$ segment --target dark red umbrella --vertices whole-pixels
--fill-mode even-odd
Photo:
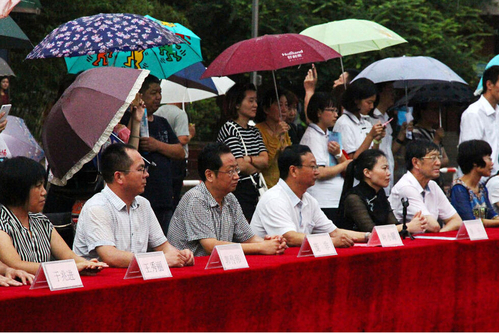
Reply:
[[[210,65],[204,73],[201,78],[217,76],[222,76],[257,71],[275,70],[283,68],[302,64],[326,61],[333,58],[341,57],[341,55],[333,49],[326,45],[308,36],[297,34],[278,34],[274,35],[267,35],[242,41],[231,46],[221,53]]]
[[[50,181],[54,184],[64,186],[68,180],[99,152],[100,148],[107,140],[139,90],[149,71],[114,67],[101,67],[85,71],[78,76],[73,84],[69,86],[51,110],[44,124],[42,134],[43,147],[51,170],[55,178]]]

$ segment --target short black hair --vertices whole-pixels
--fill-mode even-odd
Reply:
[[[221,142],[213,142],[206,145],[198,155],[198,172],[199,176],[203,182],[206,181],[206,177],[205,172],[207,170],[218,171],[223,164],[221,159],[221,155],[232,153],[231,152],[230,148],[225,144]]]
[[[487,81],[491,81],[491,83],[495,85],[497,82],[499,78],[499,66],[495,65],[488,68],[484,71],[482,79],[482,85],[483,89],[482,94],[483,94],[487,91],[487,87],[486,83]]]
[[[281,179],[286,180],[288,176],[289,172],[289,168],[292,166],[302,166],[302,162],[301,157],[311,152],[310,148],[305,145],[295,144],[285,148],[283,152],[280,155],[278,159],[278,165]]]
[[[348,73],[347,82],[346,81],[347,85],[361,72],[359,70],[351,68],[348,68],[344,70],[346,71],[344,72]]]
[[[440,152],[438,145],[426,139],[420,139],[418,140],[413,140],[407,144],[405,156],[406,168],[410,172],[413,168],[412,158],[416,158],[421,159],[429,153],[435,151]]]
[[[144,80],[141,87],[139,91],[139,93],[145,93],[149,88],[151,84],[161,84],[161,80],[155,76],[150,74],[144,79]]]
[[[375,84],[370,80],[366,78],[359,78],[348,85],[345,91],[342,96],[342,106],[350,112],[355,113],[360,111],[356,103],[358,101],[368,98],[372,96],[376,96],[376,102],[378,99],[378,93]]]
[[[244,83],[246,84],[239,83],[235,83],[226,93],[226,102],[224,108],[226,109],[224,110],[226,115],[229,120],[235,120],[239,117],[237,109],[237,106],[240,105],[246,96],[246,91],[257,91],[255,85],[251,83]]]
[[[475,165],[479,167],[485,167],[486,163],[483,158],[492,154],[492,150],[490,145],[486,141],[480,140],[468,140],[470,141],[465,141],[460,144],[459,143],[457,161],[459,166],[464,174],[468,174],[472,170]]]
[[[254,120],[256,124],[265,121],[267,116],[264,110],[271,107],[275,102],[279,103],[282,96],[286,96],[286,91],[282,88],[278,87],[276,96],[276,88],[271,88],[266,91],[261,99],[258,103],[257,113]],[[279,96],[279,99],[276,97]]]
[[[130,145],[126,144],[119,143],[115,143],[108,146],[104,151],[101,156],[101,171],[104,181],[109,184],[113,183],[114,179],[114,172],[122,170],[129,170],[134,161],[129,157],[127,153],[126,149],[136,150],[136,148]]]
[[[315,92],[310,99],[307,108],[307,115],[311,122],[317,124],[319,121],[319,112],[324,110],[329,107],[337,107],[336,101],[333,95],[329,93],[323,92]]]
[[[6,206],[18,207],[27,204],[29,199],[30,191],[32,188],[46,181],[46,172],[43,166],[39,163],[26,157],[15,157],[13,158],[7,159],[0,163],[0,203]]]

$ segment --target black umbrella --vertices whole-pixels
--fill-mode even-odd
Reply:
[[[434,83],[421,86],[415,88],[410,91],[407,96],[404,97],[395,103],[395,107],[406,105],[406,101],[410,105],[433,102],[444,103],[470,103],[475,97],[472,90],[468,85],[456,82],[442,82],[440,83]]]
[[[26,48],[29,49],[33,48],[33,46],[28,38],[25,34],[21,29],[10,16],[6,17],[7,18],[0,19],[0,49]]]

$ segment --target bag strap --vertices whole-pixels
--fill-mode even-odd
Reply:
[[[229,121],[230,122],[226,122],[235,129],[238,135],[243,146],[245,152],[245,156],[248,156],[248,154],[246,146],[243,138],[241,134],[236,125]],[[257,187],[258,185],[254,179],[252,175],[249,175],[249,177],[251,180],[254,186]],[[261,178],[263,177],[258,177]]]

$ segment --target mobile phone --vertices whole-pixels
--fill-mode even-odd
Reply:
[[[4,106],[3,104],[0,110],[0,115],[3,112],[5,112],[5,114],[1,119],[0,117],[0,122],[2,122],[7,119],[7,117],[10,111],[12,105],[10,104],[5,104]]]

